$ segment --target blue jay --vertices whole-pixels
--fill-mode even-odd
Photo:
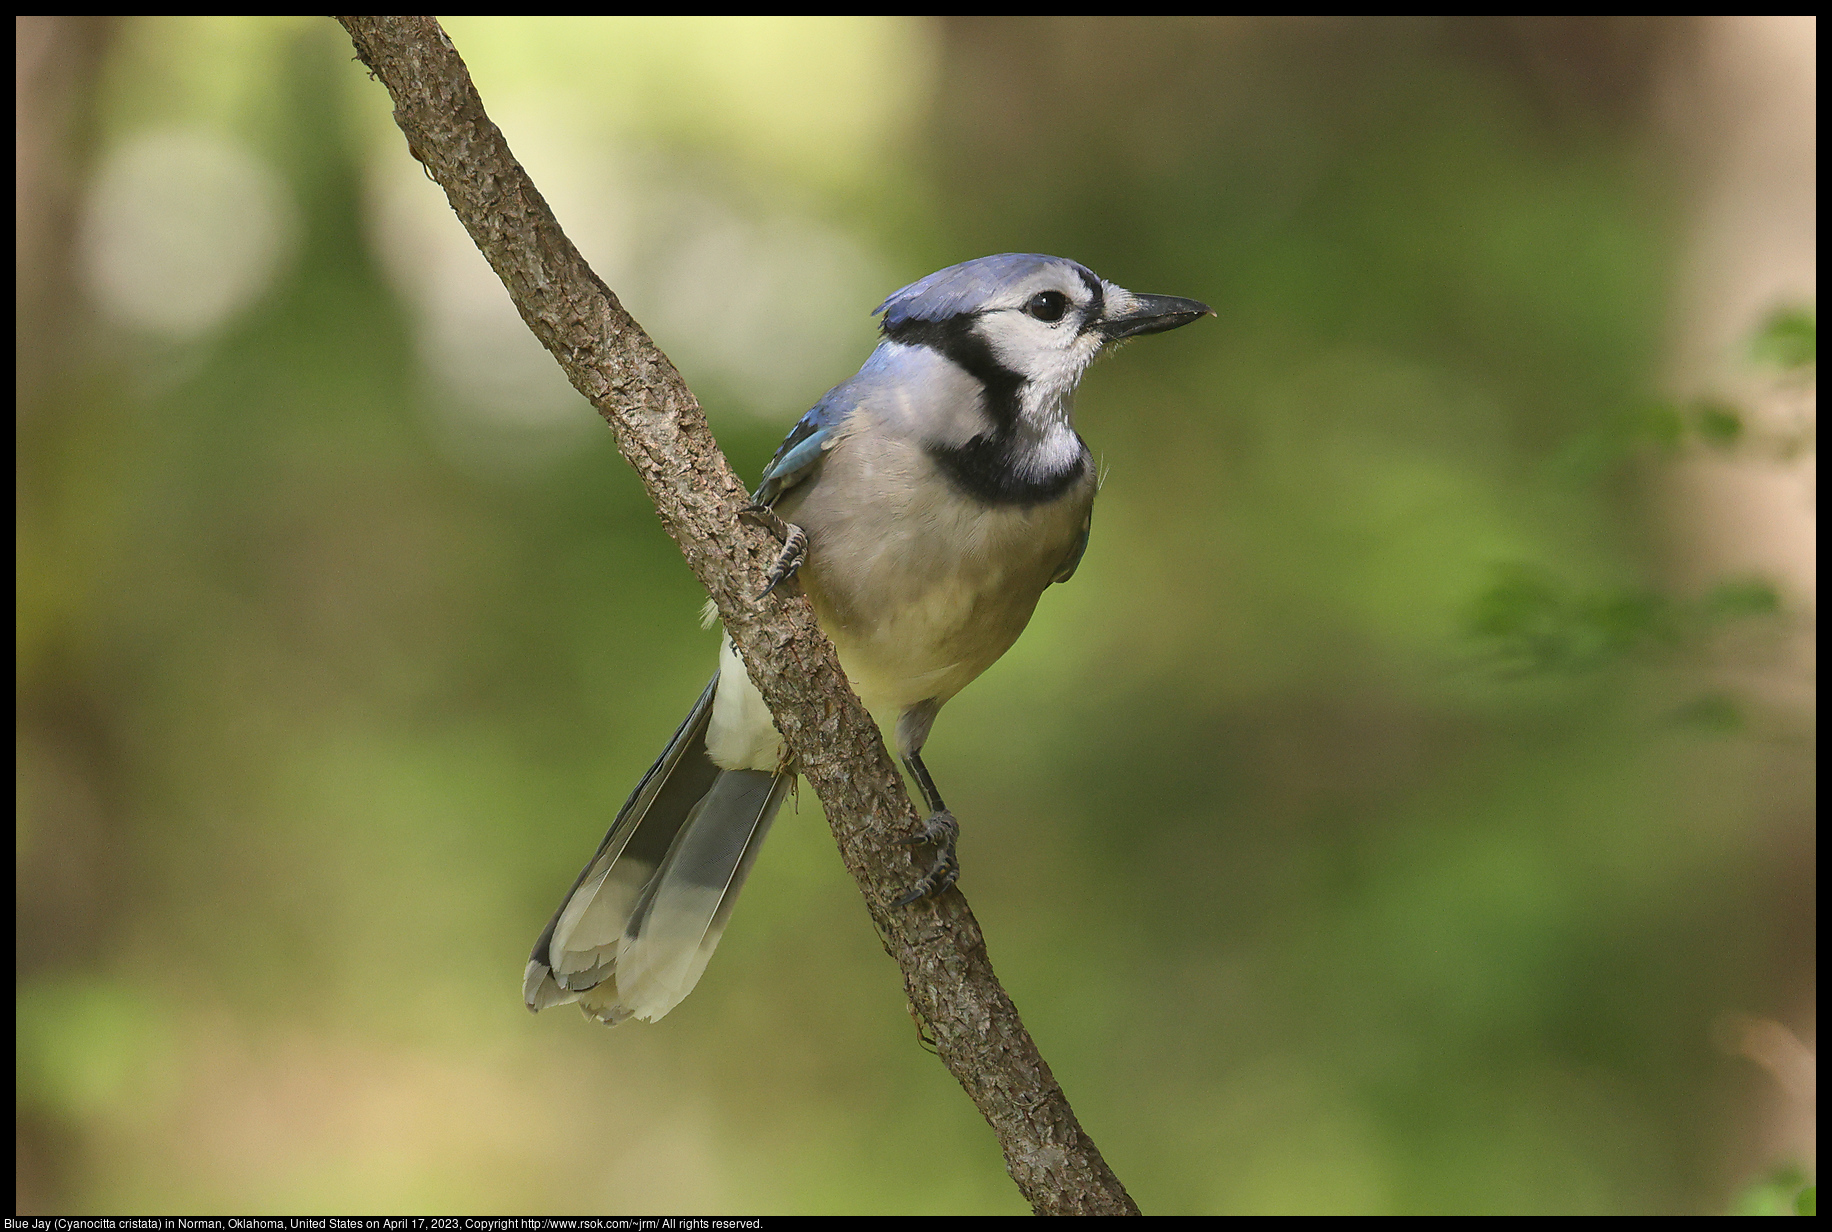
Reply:
[[[1097,469],[1072,420],[1072,395],[1090,362],[1125,338],[1177,328],[1213,312],[1197,300],[1129,293],[1069,259],[1006,253],[945,268],[897,291],[880,305],[882,340],[857,374],[831,390],[795,425],[766,468],[753,500],[785,520],[787,541],[770,586],[796,572],[855,692],[875,716],[894,723],[895,746],[930,811],[920,837],[936,857],[900,903],[942,892],[955,881],[957,827],[919,754],[939,709],[1014,644],[1047,586],[1071,578],[1087,546]],[[532,1011],[571,1001],[605,1024],[661,1018],[694,988],[724,930],[738,892],[794,776],[782,738],[727,636],[717,672],[654,765],[640,781],[535,945],[524,978],[524,999]]]

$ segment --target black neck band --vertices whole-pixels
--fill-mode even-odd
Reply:
[[[1031,505],[1055,499],[1083,477],[1087,464],[1085,445],[1068,467],[1039,476],[1030,475],[1018,453],[1017,431],[1021,410],[1021,397],[1028,378],[1000,364],[987,341],[972,328],[978,314],[964,313],[943,321],[907,320],[883,331],[887,339],[905,345],[926,346],[940,353],[981,382],[987,414],[995,427],[958,446],[928,446],[928,452],[951,482],[964,493],[986,503],[998,505]]]

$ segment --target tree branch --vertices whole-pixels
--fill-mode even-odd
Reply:
[[[708,429],[699,404],[676,370],[579,254],[485,112],[463,62],[442,28],[431,17],[339,17],[362,60],[389,90],[410,151],[444,189],[455,213],[505,285],[525,322],[614,431],[619,449],[636,469],[664,524],[709,594],[799,764],[824,805],[831,829],[888,953],[899,963],[909,1001],[936,1042],[938,1054],[997,1133],[1010,1174],[1038,1214],[1138,1214],[1138,1210],[1084,1131],[993,972],[978,924],[958,891],[899,910],[891,904],[918,874],[908,849],[891,838],[917,830],[917,816],[874,722],[852,692],[806,600],[796,595],[754,604],[778,546],[762,529],[737,516],[749,499]]]

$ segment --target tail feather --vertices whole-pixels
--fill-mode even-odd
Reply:
[[[532,1011],[577,1000],[587,1014],[613,1025],[633,1015],[653,1022],[671,1009],[695,986],[718,942],[735,898],[792,780],[791,773],[719,768],[707,752],[706,735],[720,678],[715,676],[662,754],[635,789],[535,945],[524,978],[524,999]]]
[[[697,983],[720,938],[738,892],[788,788],[788,774],[748,770],[725,771],[682,826],[670,852],[630,916],[614,965],[615,1003],[652,1022],[679,1003]],[[611,1003],[609,979],[581,999],[589,1013]]]

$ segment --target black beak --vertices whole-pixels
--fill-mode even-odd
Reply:
[[[1207,305],[1195,300],[1169,296],[1134,294],[1131,306],[1123,312],[1103,319],[1098,328],[1111,339],[1116,340],[1144,334],[1163,332],[1181,327],[1203,316],[1215,316],[1214,311]]]

